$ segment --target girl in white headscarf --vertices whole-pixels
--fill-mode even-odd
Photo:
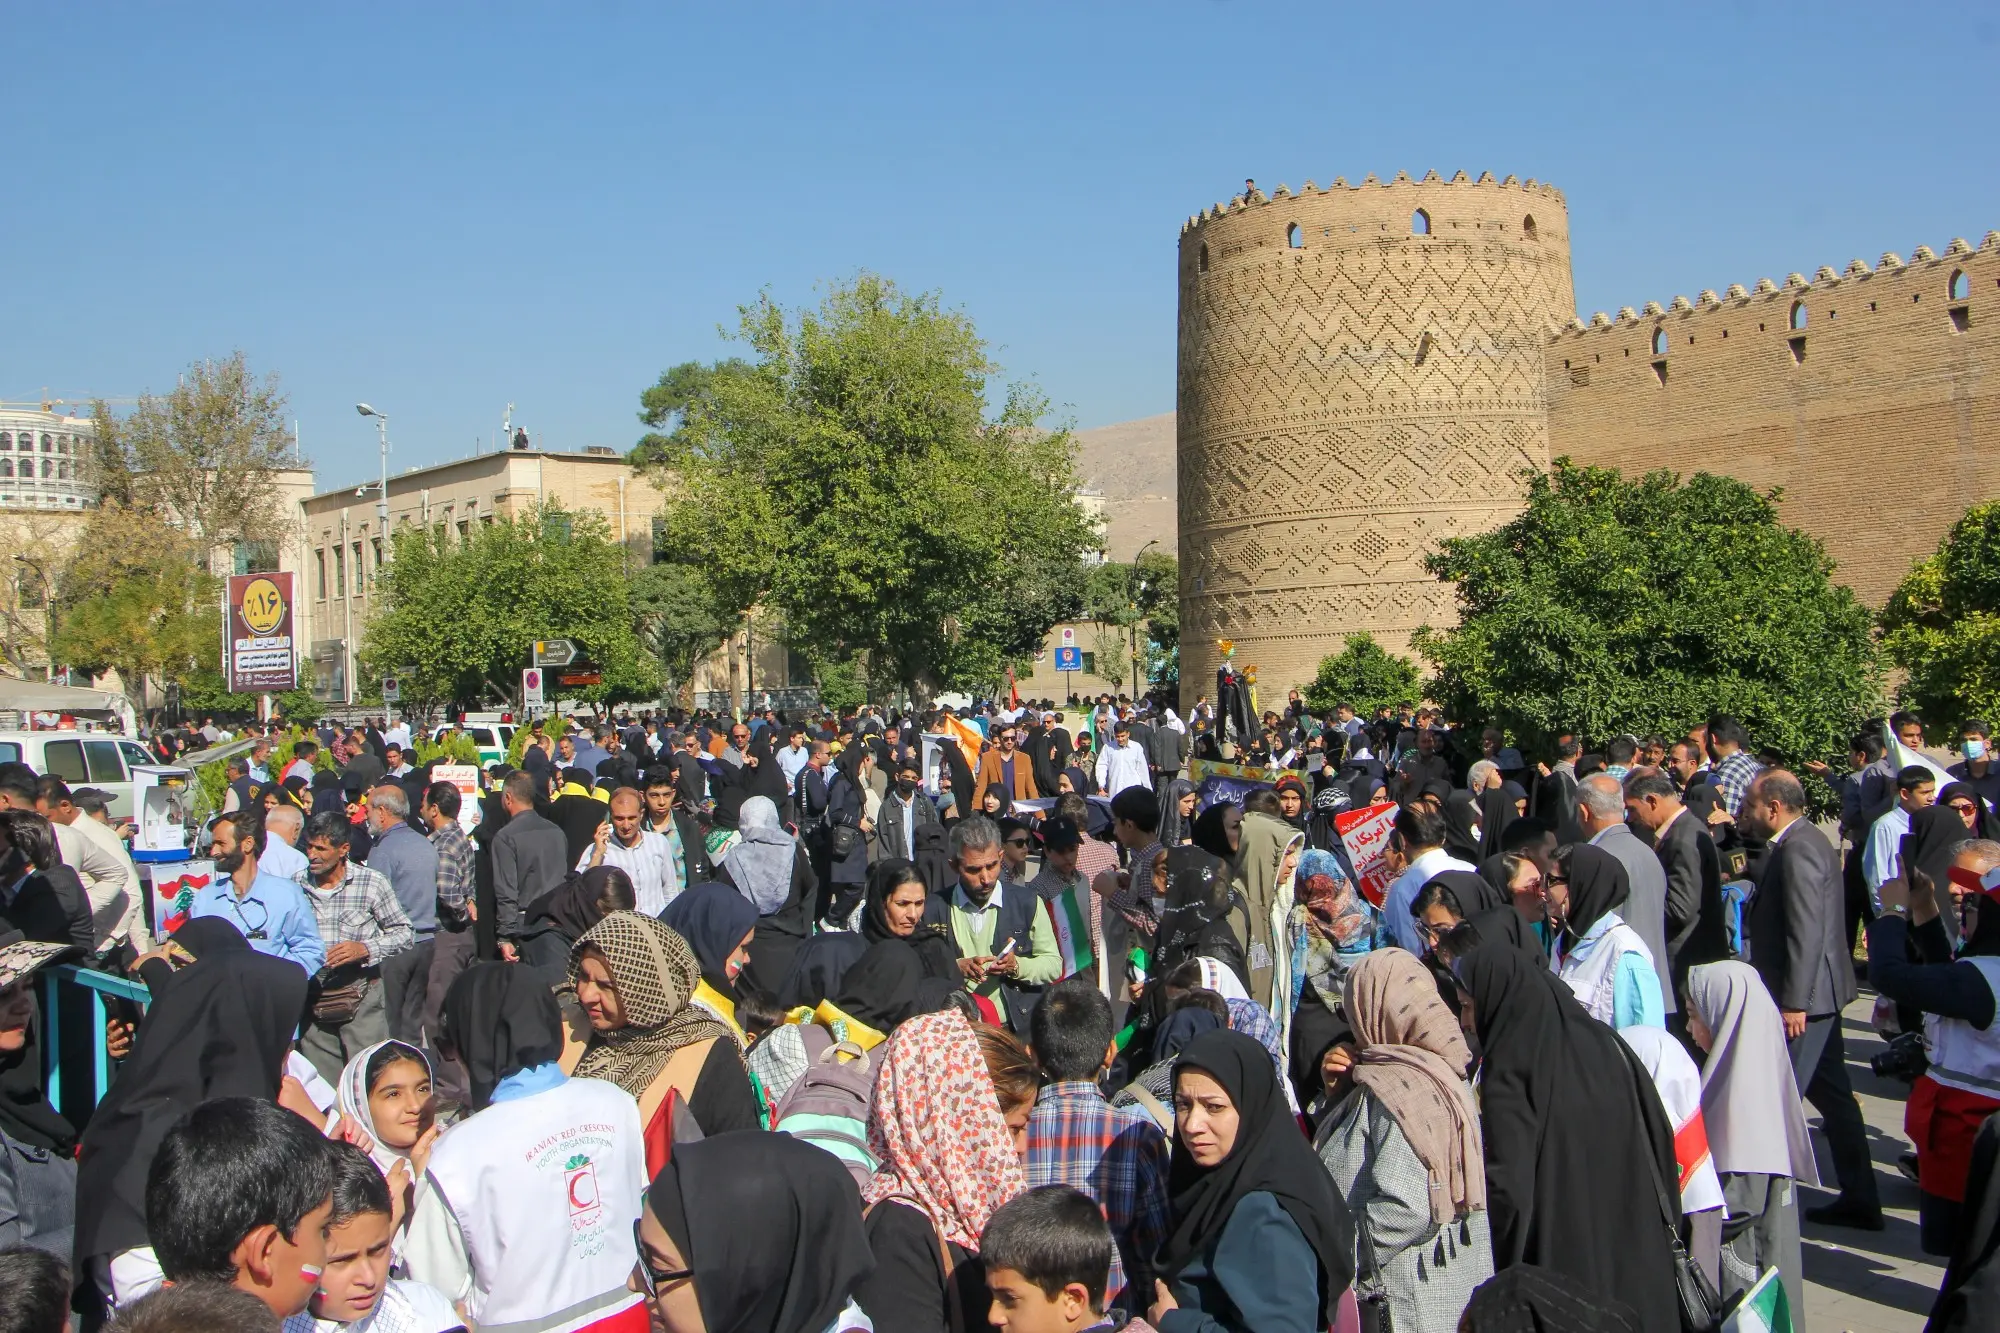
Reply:
[[[439,1135],[431,1065],[422,1051],[410,1044],[392,1040],[375,1043],[359,1053],[341,1069],[329,1136],[346,1140],[365,1150],[388,1180],[392,1195],[397,1197],[398,1228],[392,1245],[397,1267],[401,1266],[404,1228],[410,1214],[409,1198],[416,1182],[423,1178],[430,1152]]]
[[[1766,1268],[1777,1267],[1792,1311],[1804,1310],[1796,1184],[1819,1185],[1817,1168],[1778,1010],[1755,970],[1745,963],[1725,961],[1692,968],[1687,980],[1689,1036],[1708,1053],[1702,1075],[1702,1104],[1711,1154],[1722,1183],[1726,1207],[1718,1286],[1725,1299],[1747,1289]]]

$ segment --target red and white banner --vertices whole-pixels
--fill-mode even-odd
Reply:
[[[1335,827],[1349,856],[1357,877],[1359,890],[1370,903],[1380,909],[1394,877],[1383,860],[1398,805],[1390,801],[1338,813],[1335,817]]]

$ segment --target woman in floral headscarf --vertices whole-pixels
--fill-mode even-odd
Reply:
[[[672,1141],[675,1107],[684,1107],[707,1136],[760,1126],[757,1101],[730,1028],[691,1001],[700,979],[699,963],[689,943],[662,922],[630,910],[609,914],[579,939],[570,956],[569,987],[574,992],[569,1035],[561,1062],[565,1073],[613,1082],[637,1099],[645,1136],[648,1171],[657,1171]],[[587,1025],[587,1039],[578,1041],[578,1012]]]
[[[1293,987],[1291,1020],[1287,1037],[1293,1086],[1301,1104],[1310,1104],[1320,1091],[1320,1066],[1326,1051],[1349,1036],[1349,1024],[1339,1008],[1347,974],[1359,961],[1389,941],[1377,911],[1363,897],[1337,857],[1325,850],[1309,849],[1301,854],[1290,924]]]
[[[1026,1189],[1019,1149],[1035,1099],[1038,1073],[1032,1058],[1010,1032],[971,1023],[956,1008],[909,1019],[898,1027],[885,1046],[869,1123],[869,1150],[880,1165],[862,1194],[875,1269],[855,1290],[855,1300],[884,1333],[906,1329],[983,1328],[991,1302],[977,1253],[980,1236],[995,1209]]]

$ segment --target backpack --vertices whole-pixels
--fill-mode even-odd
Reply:
[[[836,1042],[824,1028],[812,1023],[800,1033],[809,1057],[806,1069],[772,1111],[772,1128],[817,1145],[839,1159],[862,1187],[871,1180],[878,1164],[868,1147],[867,1126],[872,1107],[876,1075],[875,1062],[867,1052],[853,1042]]]

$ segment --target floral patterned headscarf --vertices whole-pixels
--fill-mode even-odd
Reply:
[[[886,1042],[869,1122],[869,1149],[881,1165],[863,1193],[864,1204],[895,1198],[924,1212],[945,1240],[973,1251],[993,1211],[1026,1188],[1025,1178],[977,1038],[964,1015],[954,1009],[907,1019]]]
[[[1360,894],[1336,855],[1322,849],[1309,849],[1301,854],[1296,880],[1298,905],[1293,908],[1293,1002],[1295,1006],[1308,979],[1329,1008],[1338,1001],[1347,971],[1384,941],[1379,913]]]

